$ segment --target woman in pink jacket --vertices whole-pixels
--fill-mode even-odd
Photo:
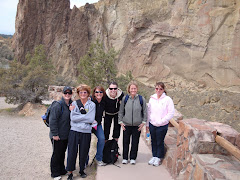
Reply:
[[[146,128],[148,133],[150,129],[151,138],[152,152],[153,156],[148,163],[149,165],[158,166],[160,165],[164,156],[164,139],[168,129],[169,120],[173,117],[174,113],[174,105],[172,99],[168,96],[166,94],[165,87],[164,83],[160,82],[157,82],[155,86],[155,91],[156,93],[151,96],[149,100],[148,109],[148,119]]]

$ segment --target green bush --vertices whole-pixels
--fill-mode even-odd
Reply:
[[[24,65],[19,62],[15,60],[10,62],[10,69],[0,69],[1,78],[0,87],[0,92],[6,96],[6,102],[10,104],[18,104],[22,105],[28,102],[37,103],[41,103],[42,101],[48,93],[48,86],[51,82],[51,79],[54,79],[54,70],[53,66],[50,61],[47,57],[43,46],[39,44],[35,49],[33,54],[27,54],[26,59],[26,65]]]
[[[95,86],[100,84],[106,87],[112,80],[116,79],[117,72],[117,68],[115,62],[117,54],[117,53],[112,47],[109,51],[105,52],[102,42],[101,44],[98,39],[95,43],[91,44],[89,49],[86,55],[81,58],[79,64],[78,63],[79,81],[80,83],[84,83],[90,85],[91,87],[95,87]]]

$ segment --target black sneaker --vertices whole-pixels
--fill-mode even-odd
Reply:
[[[87,176],[88,175],[84,173],[86,172],[81,172],[80,175],[81,178],[86,178]]]
[[[69,174],[67,180],[73,180],[73,174],[71,174],[73,173]]]

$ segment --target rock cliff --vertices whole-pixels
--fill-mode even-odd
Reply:
[[[192,97],[201,97],[201,93],[205,93],[216,90],[227,91],[233,93],[239,98],[240,90],[240,0],[234,0],[123,0],[101,0],[97,3],[93,4],[87,4],[83,7],[70,9],[70,5],[69,0],[45,0],[41,1],[33,0],[19,0],[18,9],[16,19],[16,30],[13,43],[16,57],[23,62],[27,51],[32,51],[35,46],[39,44],[45,44],[49,55],[60,74],[69,77],[73,77],[77,75],[77,71],[76,66],[80,59],[85,53],[91,42],[95,42],[97,38],[103,42],[106,49],[113,47],[120,52],[117,62],[117,66],[120,72],[124,73],[130,70],[135,78],[147,85],[151,86],[157,81],[161,81],[166,82],[168,88],[178,93],[184,90],[193,92]],[[238,118],[240,105],[238,102],[236,107]],[[185,101],[182,97],[181,102]],[[219,107],[221,110],[222,104]]]

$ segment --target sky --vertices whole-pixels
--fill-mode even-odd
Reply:
[[[0,34],[13,35],[15,31],[15,19],[17,11],[17,5],[19,0],[0,0]],[[71,8],[75,5],[78,7],[85,5],[87,3],[94,3],[100,1],[98,0],[70,0],[70,8]]]

